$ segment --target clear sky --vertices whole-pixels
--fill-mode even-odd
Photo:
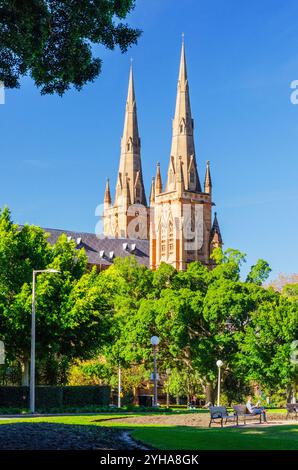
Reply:
[[[17,223],[27,222],[43,226],[93,232],[96,224],[95,207],[102,202],[106,177],[110,176],[113,192],[117,173],[130,61],[133,56],[144,178],[148,197],[151,177],[159,160],[164,176],[168,165],[171,137],[171,122],[174,110],[182,32],[184,32],[193,117],[195,121],[196,153],[200,176],[203,182],[206,159],[211,162],[215,201],[226,248],[238,248],[248,254],[248,267],[261,257],[269,261],[275,277],[280,272],[298,272],[297,232],[298,186],[298,106],[290,102],[290,83],[298,77],[298,0],[167,0],[137,0],[136,10],[128,18],[131,25],[138,26],[144,31],[139,43],[123,55],[118,51],[98,50],[103,62],[103,74],[92,84],[87,85],[81,92],[70,91],[62,98],[55,96],[41,96],[29,78],[23,79],[21,90],[6,91],[6,105],[0,105],[1,139],[1,168],[0,205],[8,204]]]

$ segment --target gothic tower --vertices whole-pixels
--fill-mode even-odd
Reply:
[[[119,168],[116,186],[114,205],[111,199],[109,181],[107,181],[106,189],[104,199],[104,213],[103,217],[104,227],[104,236],[115,238],[133,238],[148,239],[148,211],[143,179],[141,161],[141,143],[138,128],[136,103],[133,74],[133,69],[131,64],[130,71],[123,132],[121,140],[121,148]]]
[[[194,123],[192,118],[191,111],[185,53],[184,40],[182,45],[175,113],[172,126],[172,143],[166,183],[164,191],[163,190],[159,163],[157,166],[156,177],[152,184],[150,202],[150,267],[155,270],[162,261],[172,265],[179,270],[185,270],[188,263],[192,261],[200,261],[204,264],[211,267],[210,255],[213,248],[222,244],[218,222],[216,217],[212,227],[212,186],[209,161],[207,165],[204,187],[202,191],[197,167],[194,142]]]

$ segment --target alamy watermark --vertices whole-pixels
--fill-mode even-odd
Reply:
[[[298,80],[293,80],[290,85],[290,88],[294,91],[292,91],[290,96],[290,100],[293,105],[298,105]]]
[[[117,238],[144,239],[169,240],[184,240],[184,249],[188,251],[196,251],[201,249],[203,245],[204,233],[204,227],[203,204],[198,204],[194,205],[188,204],[183,204],[182,209],[182,213],[176,214],[171,205],[166,203],[158,209],[158,214],[151,208],[147,208],[141,204],[133,204],[126,208],[120,203],[105,211],[103,204],[96,206],[95,215],[99,218],[95,228],[95,232],[98,238]],[[121,233],[122,227],[125,227],[125,233]]]
[[[5,104],[5,91],[4,82],[2,81],[0,81],[0,104]]]

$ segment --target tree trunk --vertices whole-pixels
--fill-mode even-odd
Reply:
[[[21,363],[22,381],[22,386],[29,386],[29,360],[27,359],[23,359]]]
[[[294,382],[293,384],[288,386],[287,391],[287,403],[296,403],[296,385]]]
[[[204,391],[206,404],[209,403],[215,404],[214,403],[214,401],[215,391],[212,383],[206,383],[204,386]]]
[[[167,389],[166,398],[166,405],[168,409],[170,405],[170,397],[169,392]]]
[[[139,400],[138,399],[139,395],[138,391],[136,387],[134,387],[132,388],[133,396],[133,405],[137,405],[139,404]]]
[[[292,386],[290,385],[287,386],[287,392],[286,390],[287,396],[287,400],[286,398],[287,403],[291,403],[292,399]]]

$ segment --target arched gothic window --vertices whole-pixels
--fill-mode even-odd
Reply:
[[[195,215],[195,207],[193,204],[191,207],[191,232],[194,233],[195,231],[195,222],[196,224]]]
[[[164,219],[162,217],[160,224],[160,248],[161,256],[166,256],[167,235],[167,232]]]
[[[168,248],[169,254],[172,254],[174,251],[174,235],[173,224],[172,220],[169,221],[168,232]]]

